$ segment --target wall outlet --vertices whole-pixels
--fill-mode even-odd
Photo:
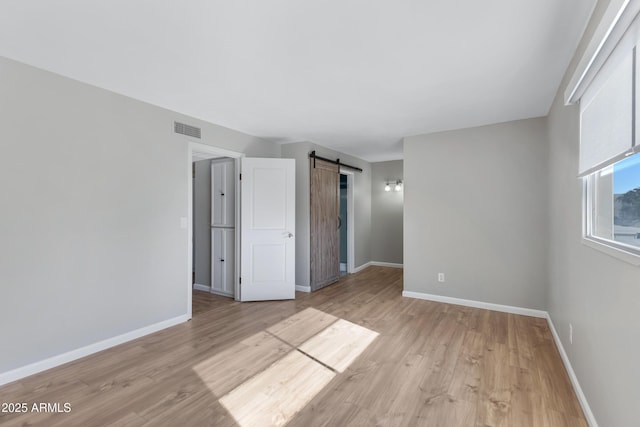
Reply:
[[[569,338],[570,344],[572,344],[573,332],[573,327],[571,323],[569,323]]]
[[[443,273],[438,273],[438,282],[445,282],[445,274]]]

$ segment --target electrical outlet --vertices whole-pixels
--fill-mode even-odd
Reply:
[[[445,282],[445,274],[443,273],[438,273],[438,282]]]
[[[572,344],[573,336],[573,327],[571,323],[569,323],[569,338],[570,344]]]

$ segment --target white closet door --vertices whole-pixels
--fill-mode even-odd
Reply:
[[[235,229],[224,229],[223,232],[224,240],[223,238],[225,260],[224,263],[224,270],[223,287],[222,292],[227,295],[234,296],[235,258]]]
[[[224,223],[225,226],[231,227],[235,227],[235,188],[236,184],[235,167],[235,161],[231,159],[224,164],[225,186]]]
[[[211,280],[213,293],[229,296],[234,296],[234,285],[235,245],[235,230],[231,228],[212,228],[212,275]]]
[[[211,200],[212,226],[218,226],[233,227],[235,223],[235,165],[233,159],[227,159],[223,161],[213,161],[211,166],[212,196]]]

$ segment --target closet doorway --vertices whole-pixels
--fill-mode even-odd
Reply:
[[[339,230],[340,252],[340,276],[347,274],[347,258],[348,244],[347,233],[348,229],[347,224],[348,217],[347,204],[347,176],[340,173],[339,194]]]
[[[214,188],[220,187],[215,184],[212,186],[213,163],[227,163],[235,168],[239,167],[239,160],[242,154],[237,152],[190,141],[188,157],[190,176],[189,182],[188,219],[189,245],[188,255],[189,265],[189,277],[187,314],[191,319],[192,309],[192,293],[194,289],[208,292],[212,292],[212,274],[215,268],[214,261],[214,253],[219,252],[221,248],[216,251],[213,223]],[[218,257],[230,263],[225,264],[227,277],[231,284],[231,292],[227,292],[225,296],[234,297],[237,293],[236,286],[238,274],[235,260],[238,256],[238,235],[230,236],[228,230],[224,247],[232,252],[231,258]],[[225,225],[237,225],[238,201],[234,200],[224,208],[226,218],[234,222]],[[227,170],[233,174],[228,179],[228,185],[233,185],[231,198],[235,198],[236,175],[233,171]]]
[[[341,274],[348,274],[354,272],[355,258],[355,226],[354,187],[354,172],[345,168],[341,168],[340,173],[340,218],[341,222],[340,237],[341,246],[340,261],[340,266]]]
[[[236,222],[236,159],[225,157],[218,157],[194,161],[193,206],[193,222],[194,226],[193,251],[194,289],[212,293],[233,298],[235,294],[234,283],[235,272]]]
[[[192,297],[194,286],[192,273],[194,253],[194,194],[193,163],[198,160],[221,159],[211,161],[213,186],[211,190],[213,207],[208,215],[204,215],[206,229],[203,235],[214,233],[210,267],[213,274],[208,287],[204,285],[200,289],[228,296],[240,301],[282,300],[295,298],[295,159],[246,157],[241,153],[189,141],[188,162],[188,217],[180,217],[180,227],[188,230],[188,258],[187,315],[190,320],[193,312]],[[221,287],[216,287],[216,266],[224,278]],[[225,236],[216,250],[216,230]],[[228,164],[216,172],[216,162]],[[228,201],[216,205],[214,200],[218,197]],[[220,176],[221,187],[215,183],[216,176]],[[234,200],[229,200],[232,192]]]

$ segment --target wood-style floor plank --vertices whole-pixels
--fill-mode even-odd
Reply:
[[[237,419],[293,426],[497,426],[546,427],[587,425],[545,320],[503,313],[402,297],[402,269],[371,267],[312,294],[297,293],[295,301],[243,303],[202,292],[194,292],[194,320],[1,387],[0,402],[51,403],[71,403],[71,413],[50,413],[0,414],[1,426],[239,426]],[[346,321],[377,334],[364,345],[357,345],[357,333],[340,335],[341,346],[358,348],[356,356],[342,357],[343,363],[330,360],[328,368],[320,363],[331,351],[331,327]],[[314,389],[309,385],[316,371],[331,374],[330,381]],[[299,394],[303,404],[280,408],[276,390],[291,404]],[[299,351],[319,343],[316,360]],[[235,417],[223,402],[240,414]]]

